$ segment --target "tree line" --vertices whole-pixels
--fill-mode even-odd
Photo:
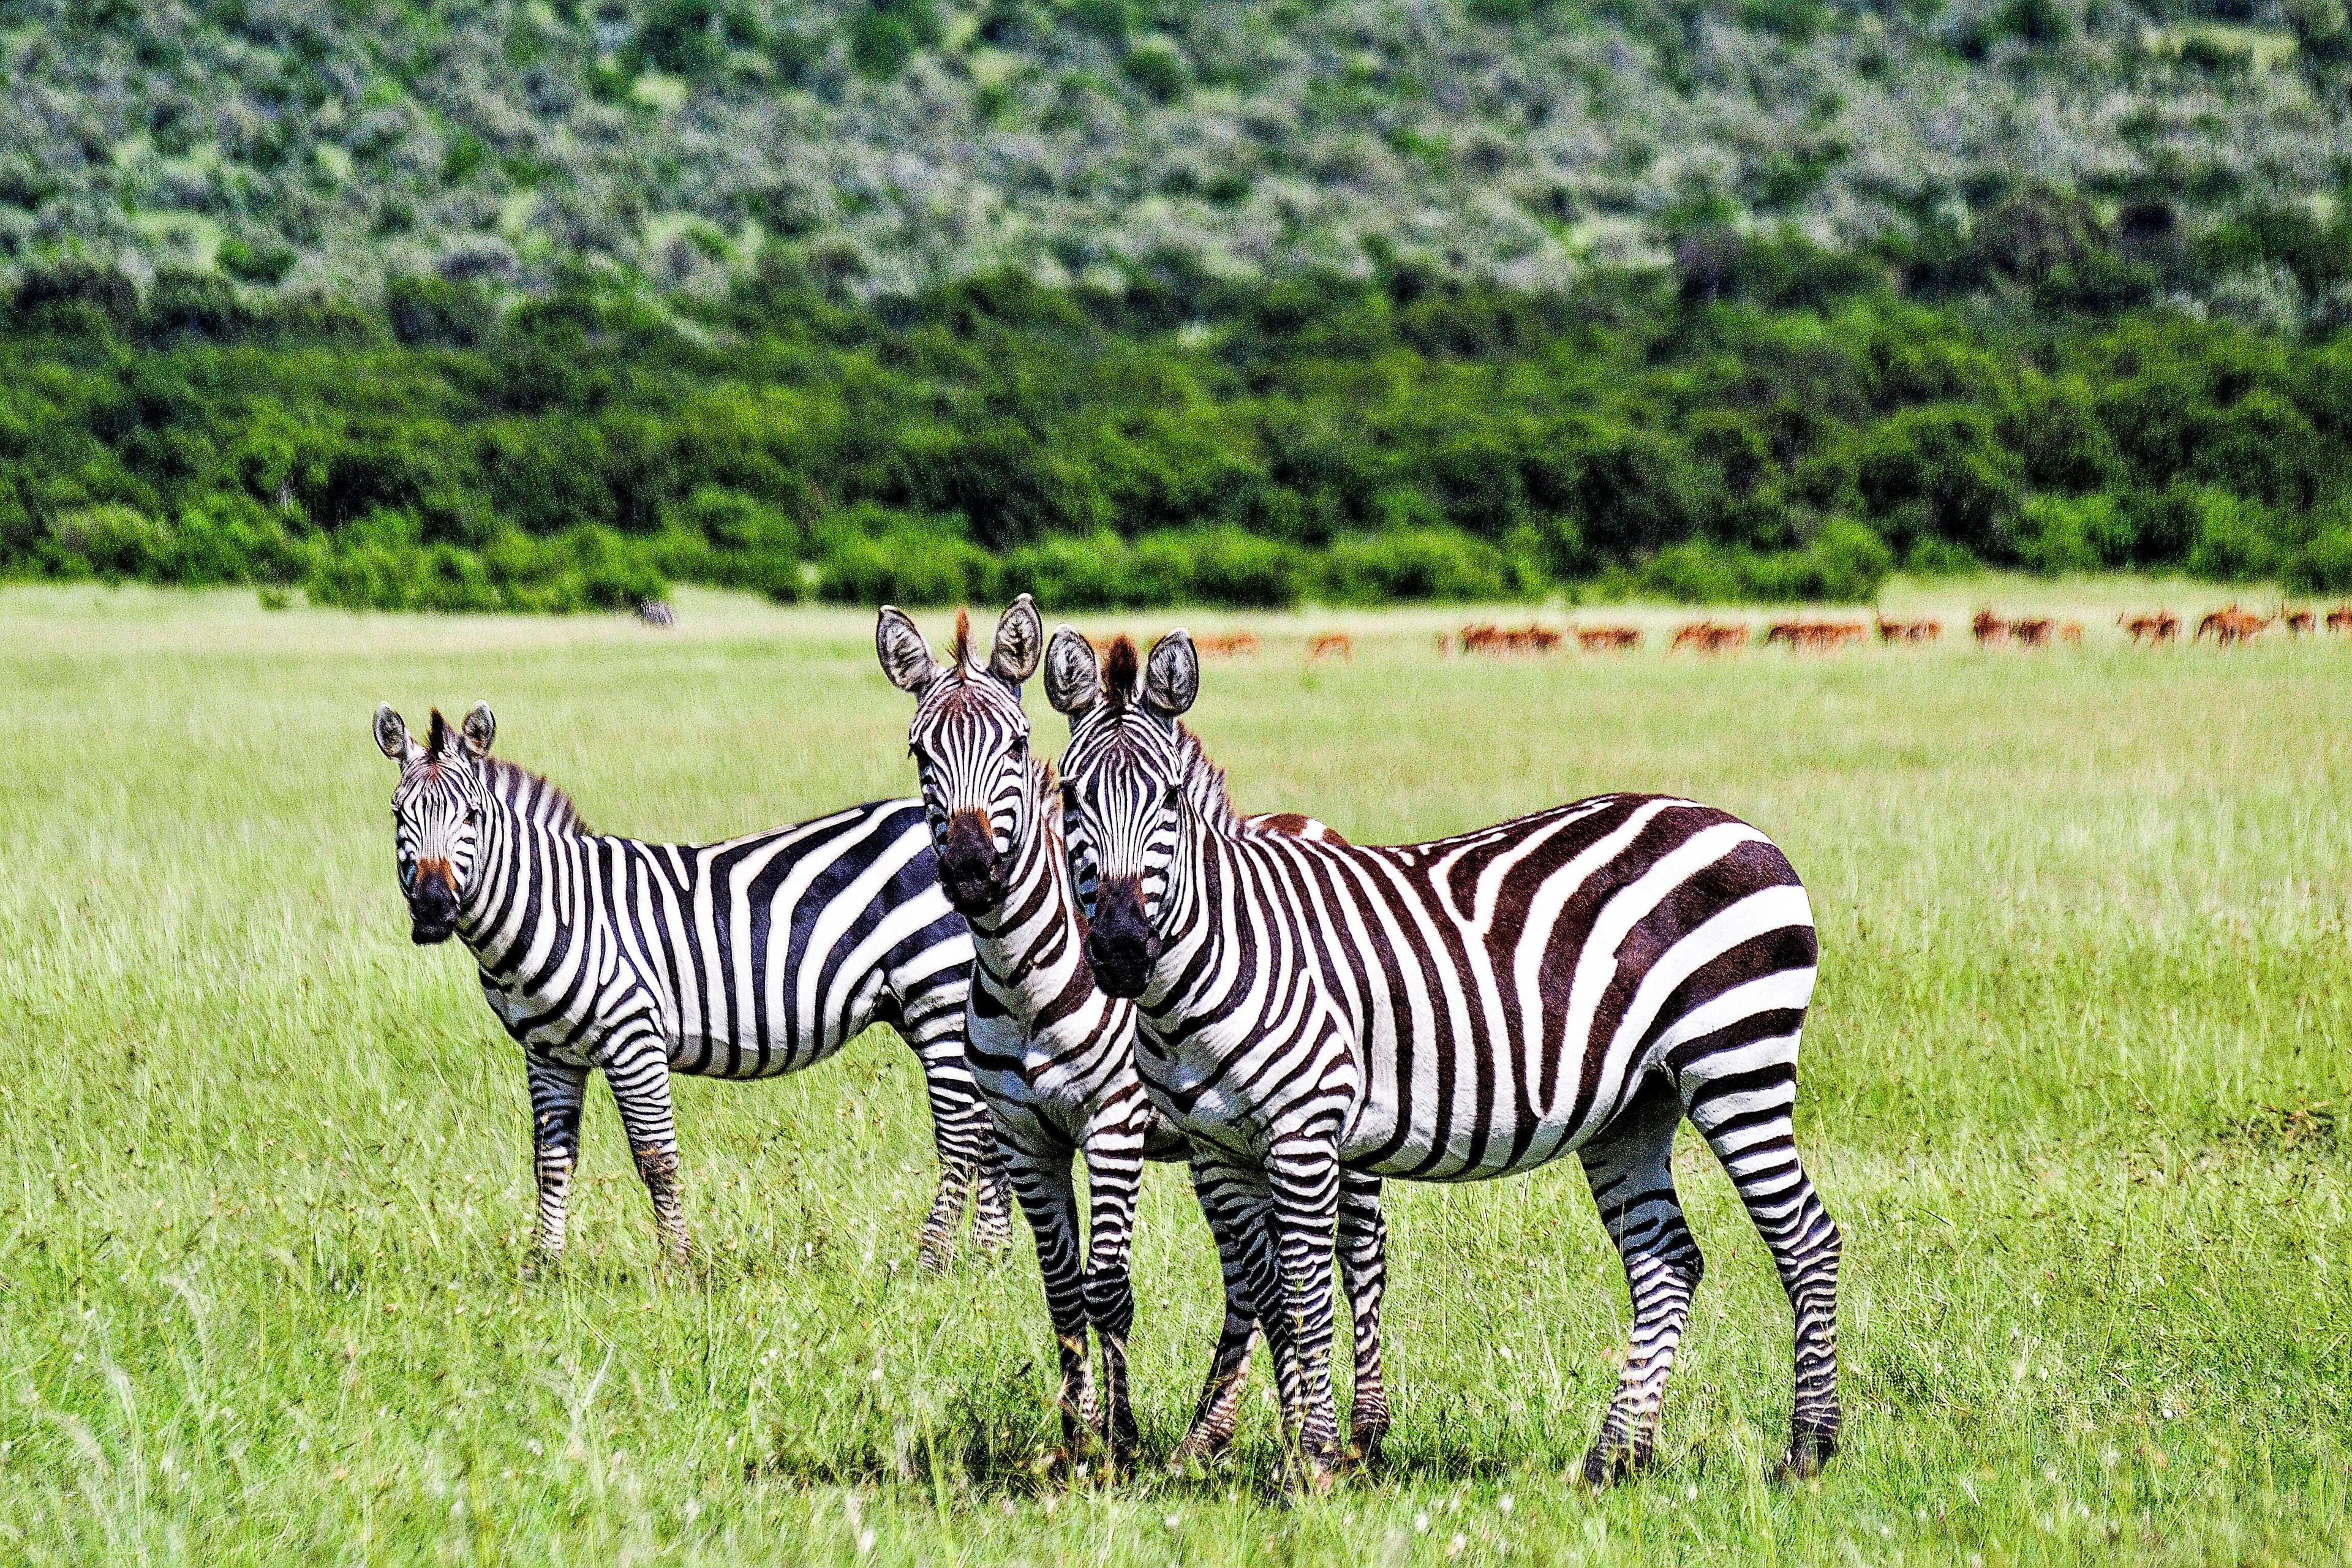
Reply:
[[[1048,288],[1015,272],[976,276],[909,298],[857,303],[780,258],[713,300],[656,300],[583,273],[521,301],[440,277],[394,279],[379,301],[256,296],[215,275],[165,272],[143,287],[108,268],[66,263],[25,274],[0,318],[0,574],[257,585],[340,606],[557,611],[623,605],[691,581],[857,604],[979,601],[1024,587],[1062,606],[1473,600],[1642,591],[1694,602],[1868,598],[1891,570],[2145,568],[2352,591],[2352,332],[2324,342],[2263,332],[2130,299],[2093,308],[1896,289],[1885,269],[1788,241],[1718,237],[1662,273],[1595,274],[1559,290],[1517,290],[1412,268],[1238,282],[1171,267],[1114,289]],[[2023,285],[2080,287],[2074,260]]]

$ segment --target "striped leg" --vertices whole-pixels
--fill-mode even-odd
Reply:
[[[1383,1375],[1381,1332],[1381,1309],[1386,1288],[1386,1226],[1381,1205],[1381,1177],[1343,1170],[1340,1178],[1338,1246],[1341,1280],[1349,1302],[1353,1325],[1354,1391],[1350,1415],[1350,1438],[1357,1454],[1367,1462],[1376,1462],[1391,1417]]]
[[[1334,1334],[1334,1258],[1341,1182],[1335,1127],[1319,1126],[1276,1138],[1269,1152],[1265,1174],[1272,1192],[1273,1237],[1278,1249],[1283,1306],[1260,1314],[1271,1318],[1286,1310],[1299,1380],[1303,1419],[1294,1435],[1309,1488],[1319,1490],[1329,1487],[1340,1451],[1330,1374],[1330,1356]]]
[[[607,1040],[598,1047],[597,1059],[613,1090],[636,1167],[651,1198],[668,1261],[682,1265],[689,1256],[690,1241],[677,1185],[678,1151],[672,1108],[667,1056],[660,1040],[647,1031],[632,1031]]]
[[[1814,1475],[1835,1452],[1843,1423],[1837,1386],[1835,1310],[1842,1237],[1801,1164],[1793,1135],[1797,1035],[1760,1042],[1724,1044],[1729,1030],[1673,1054],[1691,1117],[1720,1160],[1775,1259],[1794,1318],[1794,1394],[1791,1443],[1784,1470],[1799,1477]]]
[[[924,1072],[940,1167],[939,1188],[919,1241],[919,1266],[927,1272],[942,1272],[953,1258],[967,1195],[974,1197],[973,1242],[991,1256],[1001,1251],[1009,1238],[1011,1194],[998,1154],[992,1123],[971,1077],[964,1052],[962,1006],[931,1011],[908,1025],[910,1042]]]
[[[1644,1084],[1612,1122],[1579,1151],[1600,1215],[1624,1263],[1633,1307],[1632,1338],[1618,1388],[1582,1468],[1585,1481],[1598,1487],[1648,1464],[1653,1455],[1662,1396],[1703,1268],[1703,1258],[1686,1226],[1671,1174],[1672,1142],[1684,1109],[1671,1084],[1660,1076]]]
[[[534,1168],[538,1198],[537,1246],[541,1254],[551,1260],[562,1252],[566,1240],[570,1191],[578,1163],[580,1129],[588,1070],[542,1059],[526,1050],[526,1072],[531,1103]]]
[[[1087,1314],[1099,1340],[1102,1361],[1103,1433],[1115,1466],[1131,1464],[1139,1436],[1130,1402],[1126,1347],[1135,1311],[1130,1268],[1135,1210],[1140,1183],[1144,1142],[1135,1107],[1129,1106],[1088,1128],[1085,1148],[1088,1184],[1088,1257],[1085,1283]]]
[[[1021,1148],[1004,1142],[1001,1152],[1012,1185],[1034,1237],[1046,1304],[1057,1342],[1061,1380],[1055,1401],[1061,1414],[1065,1457],[1073,1458],[1081,1449],[1086,1434],[1097,1424],[1097,1409],[1088,1367],[1087,1281],[1081,1256],[1077,1203],[1071,1173],[1072,1151],[1066,1145],[1051,1148],[1040,1135],[1035,1148]]]
[[[1189,1168],[1197,1195],[1219,1254],[1227,1309],[1210,1369],[1187,1435],[1170,1458],[1171,1470],[1219,1454],[1228,1446],[1234,1432],[1253,1342],[1257,1336],[1260,1271],[1272,1272],[1271,1252],[1261,1244],[1265,1233],[1265,1204],[1229,1168],[1196,1158]],[[1275,1354],[1278,1376],[1285,1358]],[[1292,1405],[1285,1397],[1286,1422]]]

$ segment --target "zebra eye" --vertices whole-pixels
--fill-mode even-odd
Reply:
[[[1012,744],[1011,754],[1016,760],[1024,759],[1027,756],[1029,743],[1027,735],[1016,735]]]
[[[1164,787],[1163,799],[1167,805],[1174,805],[1179,801],[1181,792],[1181,783],[1172,780]]]

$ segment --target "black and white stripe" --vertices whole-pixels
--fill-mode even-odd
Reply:
[[[757,1079],[822,1062],[875,1021],[890,1024],[914,1048],[925,1073],[941,1170],[937,1197],[920,1237],[924,1267],[944,1266],[970,1190],[978,1185],[975,1240],[1000,1245],[1010,1217],[988,1121],[964,1058],[962,1027],[971,950],[969,931],[941,893],[919,804],[903,799],[857,806],[812,821],[715,845],[659,845],[590,834],[564,794],[541,777],[489,754],[496,721],[484,703],[453,731],[436,711],[422,746],[387,705],[376,714],[377,743],[402,769],[393,803],[398,873],[420,944],[458,936],[476,957],[486,1000],[523,1050],[530,1093],[541,1248],[552,1255],[563,1247],[583,1103],[591,1070],[604,1072],[672,1257],[687,1255],[688,1231],[678,1195],[670,1074]]]
[[[1760,832],[1720,811],[1673,797],[1607,795],[1436,843],[1378,848],[1311,842],[1254,831],[1230,811],[1221,775],[1177,721],[1197,693],[1198,659],[1182,632],[1161,639],[1144,669],[1123,640],[1102,668],[1087,641],[1064,628],[1047,652],[1047,694],[1074,727],[1064,769],[1069,845],[1096,879],[1087,950],[1102,989],[1139,998],[1138,1062],[1154,1102],[1191,1140],[1197,1181],[1220,1237],[1271,1225],[1281,1244],[1277,1358],[1295,1358],[1307,1392],[1300,1447],[1319,1478],[1337,1450],[1328,1369],[1334,1234],[1349,1173],[1454,1181],[1517,1173],[1575,1152],[1629,1274],[1635,1323],[1622,1381],[1584,1468],[1597,1483],[1650,1457],[1659,1402],[1702,1266],[1675,1194],[1669,1162],[1675,1126],[1687,1114],[1724,1164],[1774,1256],[1795,1313],[1795,1390],[1790,1468],[1810,1472],[1833,1451],[1839,1431],[1833,1321],[1840,1237],[1799,1161],[1792,1123],[1798,1045],[1816,973],[1817,942],[1805,892],[1786,858]]]
[[[1087,1428],[1099,1429],[1118,1462],[1130,1458],[1136,1442],[1125,1353],[1135,1309],[1129,1266],[1142,1163],[1184,1158],[1187,1141],[1151,1107],[1134,1064],[1135,1004],[1107,995],[1094,984],[1061,833],[1056,784],[1049,767],[1029,754],[1030,730],[1018,689],[1034,669],[1045,635],[1034,604],[1024,594],[1001,619],[985,666],[973,658],[968,621],[960,616],[950,661],[939,664],[906,615],[886,606],[877,622],[877,654],[891,681],[919,699],[908,738],[946,889],[974,932],[976,958],[967,1025],[968,1057],[994,1119],[1001,1156],[1035,1237],[1045,1292],[1060,1352],[1064,1442],[1073,1449]],[[1355,1177],[1343,1226],[1343,1279],[1358,1312],[1358,1438],[1376,1447],[1387,1410],[1379,1354],[1379,1309],[1386,1266],[1376,1177]],[[1228,1266],[1226,1319],[1192,1428],[1175,1460],[1212,1456],[1231,1438],[1257,1316],[1245,1271]],[[1272,832],[1336,837],[1312,819],[1286,815],[1251,819]],[[1071,1163],[1077,1153],[1087,1162],[1087,1224],[1082,1234]],[[1101,1349],[1102,1384],[1098,1402],[1087,1359],[1089,1327]],[[1237,1264],[1247,1245],[1220,1245],[1220,1255]]]

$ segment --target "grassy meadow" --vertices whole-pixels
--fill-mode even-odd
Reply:
[[[1263,1374],[1231,1463],[1210,1478],[1045,1481],[1052,1353],[1025,1236],[1002,1262],[920,1279],[911,1257],[933,1177],[918,1073],[885,1033],[793,1080],[677,1088],[696,1267],[667,1278],[607,1095],[592,1100],[570,1257],[532,1272],[523,1078],[457,947],[414,950],[392,877],[389,767],[368,738],[373,707],[496,705],[501,751],[567,784],[599,828],[656,837],[710,837],[910,788],[903,700],[874,668],[870,616],[687,593],[672,632],[611,619],[436,619],[257,609],[250,595],[30,587],[0,595],[0,1562],[90,1563],[2297,1563],[2352,1562],[2352,966],[2345,943],[2352,862],[2352,647],[2340,640],[2133,651],[2112,626],[2121,607],[2204,608],[2221,595],[2179,584],[1992,580],[1896,586],[1886,608],[1945,617],[1934,649],[1667,656],[1441,660],[1432,643],[1462,612],[1188,617],[1194,629],[1255,628],[1263,653],[1211,664],[1196,719],[1248,809],[1308,808],[1361,841],[1432,837],[1604,788],[1681,790],[1738,811],[1777,837],[1810,883],[1824,967],[1805,1054],[1800,1138],[1848,1244],[1842,1321],[1848,1447],[1816,1485],[1771,1485],[1789,1411],[1789,1315],[1766,1255],[1708,1155],[1686,1131],[1681,1185],[1710,1265],[1666,1402],[1659,1468],[1597,1499],[1566,1479],[1601,1417],[1627,1324],[1624,1281],[1573,1162],[1504,1184],[1393,1189],[1390,1461],[1324,1499],[1285,1504]],[[1138,1402],[1149,1457],[1180,1436],[1217,1320],[1212,1251],[1179,1173],[1149,1177],[1139,1258]],[[1979,651],[1952,635],[1977,603],[2047,606],[2089,623],[2081,648]],[[1305,637],[1344,626],[1356,657],[1307,667]],[[1580,616],[1670,626],[1668,610]],[[1043,746],[1065,733],[1033,691]]]

